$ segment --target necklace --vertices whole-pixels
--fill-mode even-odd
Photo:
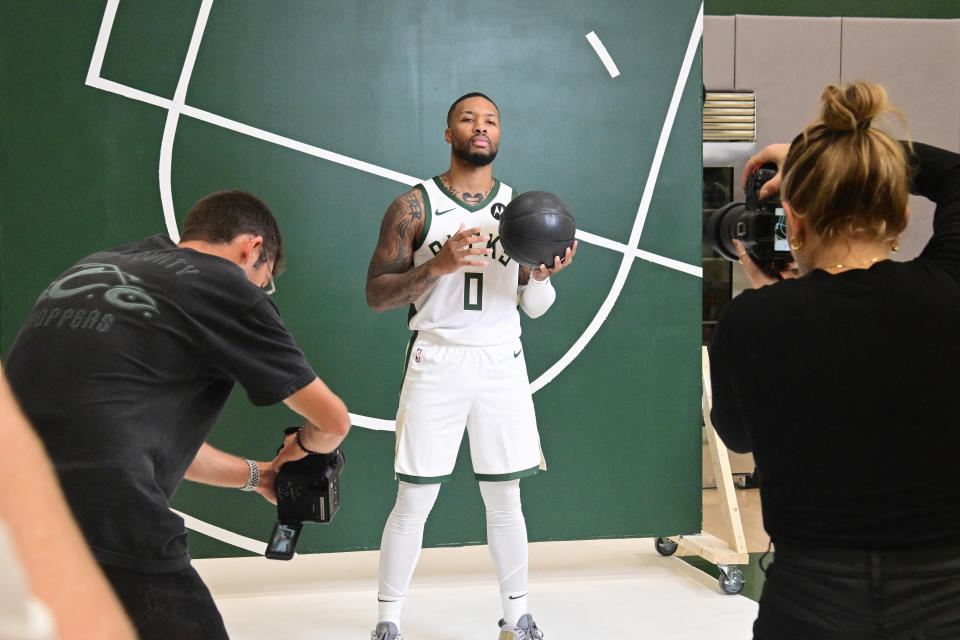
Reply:
[[[870,264],[870,265],[882,260],[889,259],[889,256],[876,256],[857,263],[846,265],[840,263],[823,267],[824,270],[829,269],[840,269],[855,268]]]

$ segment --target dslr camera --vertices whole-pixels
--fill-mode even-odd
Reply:
[[[275,481],[277,500],[278,518],[271,534],[265,556],[271,559],[290,560],[294,555],[304,522],[330,523],[340,505],[340,479],[345,463],[343,452],[338,448],[329,454],[309,454],[303,458],[283,464],[277,474]],[[285,437],[297,431],[300,427],[292,427],[285,430]]]
[[[776,277],[793,261],[786,232],[786,218],[779,197],[775,195],[760,200],[758,196],[761,186],[777,174],[776,164],[768,163],[756,169],[748,178],[745,190],[746,202],[731,202],[712,213],[708,222],[708,238],[713,249],[725,259],[736,262],[740,259],[733,241],[738,239],[746,252],[766,274]]]

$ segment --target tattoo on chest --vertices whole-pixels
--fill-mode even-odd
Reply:
[[[485,191],[473,193],[467,192],[461,192],[450,185],[445,175],[440,176],[441,181],[450,193],[460,200],[467,204],[474,206],[478,204],[488,197],[492,188]]]

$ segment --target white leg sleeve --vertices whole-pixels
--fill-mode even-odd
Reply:
[[[393,622],[399,626],[399,619],[404,598],[420,555],[425,523],[439,493],[440,484],[414,484],[401,481],[399,485],[397,501],[386,523],[382,538],[379,560],[379,585],[378,596],[380,616],[378,620]]]
[[[518,288],[519,293],[520,305],[524,312],[531,318],[536,318],[544,314],[554,302],[556,298],[556,293],[550,282],[550,277],[540,282],[531,276],[528,284]]]
[[[529,612],[527,600],[528,576],[528,557],[527,532],[521,506],[519,480],[500,482],[479,482],[486,509],[488,545],[497,571],[504,607],[504,620],[509,624],[515,624],[521,615]]]

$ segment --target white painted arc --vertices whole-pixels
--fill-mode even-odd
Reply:
[[[691,35],[661,132],[649,173],[646,181],[632,232],[628,244],[631,253],[625,253],[610,291],[592,321],[567,352],[546,371],[530,384],[534,393],[550,382],[572,362],[583,350],[604,323],[621,293],[633,262],[632,252],[637,248],[658,178],[666,148],[673,126],[683,91],[687,84],[693,62],[702,36],[703,22],[703,5],[701,4]]]
[[[172,145],[179,113],[248,135],[411,185],[417,183],[418,179],[245,125],[184,104],[186,92],[212,1],[204,0],[193,34],[185,63],[173,102],[102,79],[99,74],[119,0],[108,0],[98,39],[88,72],[87,84],[133,98],[168,108],[168,117],[161,146],[160,187],[165,219],[170,237],[177,240],[179,236],[173,209],[171,179]],[[702,268],[637,249],[665,149],[697,45],[702,34],[703,9],[701,5],[658,145],[628,246],[578,230],[578,239],[623,252],[624,257],[610,292],[588,328],[562,358],[530,385],[535,392],[554,378],[581,352],[605,320],[621,292],[633,258],[643,259],[702,278]],[[371,418],[362,420],[378,430],[388,429],[391,422]],[[591,44],[600,40],[592,33]]]
[[[183,104],[179,110],[180,114],[277,145],[411,186],[421,181],[421,179],[260,129],[199,109]],[[105,79],[99,76],[117,6],[119,0],[109,0],[86,80],[86,85],[102,90],[169,110],[173,108],[174,101]],[[578,229],[577,238],[582,241],[623,253],[630,253],[635,257],[702,278],[702,271],[700,267],[641,250],[631,250],[627,245]],[[165,222],[168,229],[176,230],[172,206],[164,209]],[[172,230],[171,237],[177,237],[178,233]]]
[[[179,242],[179,232],[177,227],[172,192],[172,160],[173,148],[179,116],[184,106],[190,80],[213,0],[203,0],[198,15],[172,103],[168,111],[160,148],[159,171],[159,186],[168,235],[175,243]]]
[[[247,135],[410,185],[415,184],[419,179],[268,132],[182,104],[212,0],[206,0],[199,15],[177,91],[178,100],[170,101],[100,78],[99,74],[119,0],[109,0],[87,77],[87,84],[152,104]],[[536,392],[555,377],[581,352],[605,320],[621,292],[633,258],[639,258],[702,278],[702,268],[684,263],[635,248],[643,228],[665,148],[697,44],[702,33],[703,9],[701,5],[681,70],[682,83],[678,80],[646,185],[628,246],[581,230],[577,232],[578,239],[624,253],[624,257],[613,285],[604,303],[587,329],[561,359],[531,384],[531,388]],[[179,238],[172,202],[171,172],[173,136],[177,120],[168,115],[161,152],[160,175],[165,221],[171,238]],[[357,425],[378,430],[393,429],[393,421],[357,416]]]
[[[643,230],[662,162],[680,103],[703,34],[703,5],[701,3],[695,24],[690,36],[678,79],[671,99],[655,152],[653,162],[644,189],[635,224],[628,244],[632,247],[637,247]]]
[[[192,516],[171,508],[171,511],[183,518],[185,526],[190,529],[231,545],[251,552],[260,555],[264,554],[267,543],[243,536],[200,520]]]
[[[204,0],[194,31],[175,96],[172,101],[101,78],[100,73],[119,0],[108,0],[86,81],[87,85],[166,109],[168,116],[161,146],[160,187],[165,219],[170,237],[176,241],[179,237],[173,207],[171,182],[172,146],[180,113],[240,133],[409,185],[417,183],[419,179],[258,129],[185,105],[186,93],[212,1]],[[551,381],[580,354],[609,315],[622,290],[634,257],[702,278],[702,268],[637,249],[639,242],[683,89],[686,84],[703,28],[703,9],[701,5],[661,134],[629,241],[626,245],[579,230],[576,237],[580,240],[623,253],[623,258],[613,285],[600,309],[584,333],[558,362],[531,384],[534,393]],[[189,528],[257,554],[262,553],[265,543],[248,538],[180,513]],[[394,422],[351,414],[353,424],[376,430],[394,430]],[[611,70],[600,51],[607,52],[592,31],[587,37],[613,78],[620,74]]]

